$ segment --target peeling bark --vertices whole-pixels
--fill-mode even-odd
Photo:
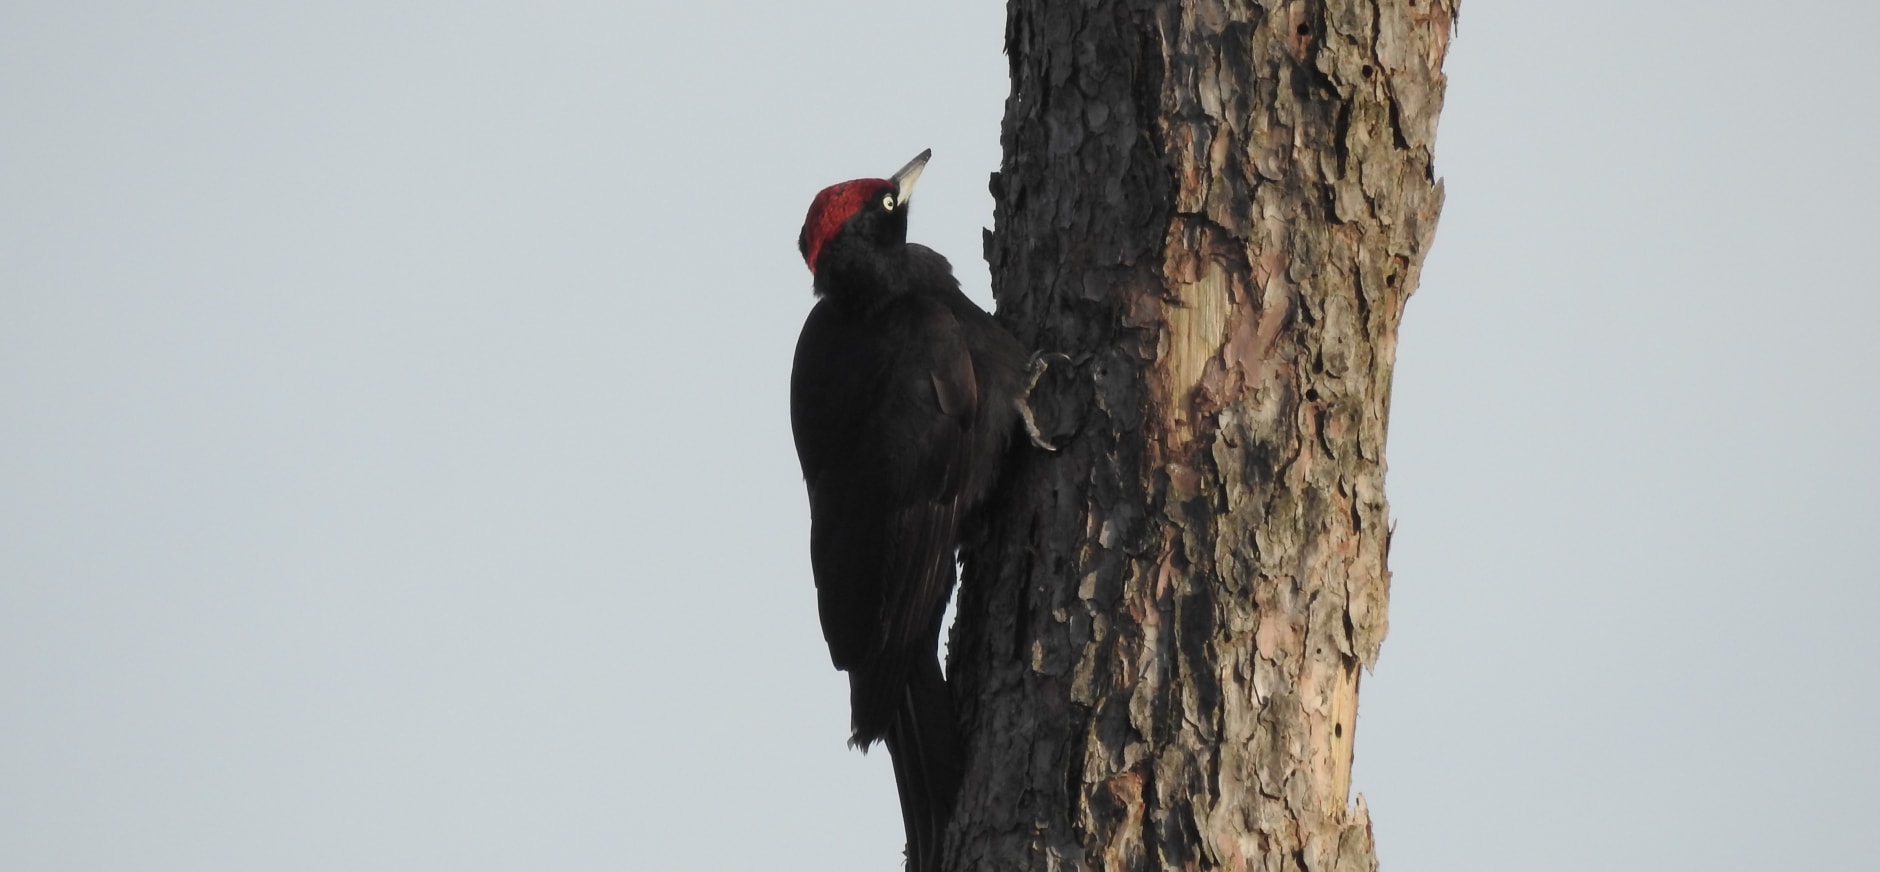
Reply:
[[[1373,664],[1386,629],[1388,516],[1383,487],[1386,424],[1397,327],[1430,243],[1443,196],[1430,162],[1456,0],[1344,0],[1063,3],[1011,0],[1006,38],[1013,83],[1003,128],[1004,164],[993,180],[997,228],[985,245],[1002,317],[1029,346],[1072,355],[1042,386],[1036,405],[1064,450],[1030,454],[1017,465],[988,519],[970,532],[950,671],[967,736],[968,773],[947,844],[950,870],[1198,869],[1368,870],[1376,867],[1365,803],[1348,799],[1360,669]]]

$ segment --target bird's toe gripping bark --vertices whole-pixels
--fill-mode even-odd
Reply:
[[[1017,399],[1016,404],[1025,428],[1032,444],[1041,449],[1054,452],[1058,449],[1043,435],[1038,426],[1029,400],[1043,374],[1048,370],[1050,361],[1054,358],[1066,364],[1071,363],[1071,358],[1065,354],[1054,352],[1035,352],[1030,359],[1028,367],[1028,380],[1023,394]]]

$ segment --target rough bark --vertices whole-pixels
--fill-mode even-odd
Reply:
[[[986,246],[1001,316],[1029,346],[1072,355],[1040,388],[1041,413],[1063,450],[1022,460],[985,523],[970,533],[951,673],[967,734],[968,774],[947,844],[950,870],[1198,869],[1363,870],[1376,868],[1366,808],[1348,798],[1360,669],[1373,664],[1386,629],[1388,516],[1383,487],[1386,421],[1397,328],[1430,242],[1443,196],[1430,163],[1456,0],[1346,0],[1059,3],[1011,0],[1006,38],[1013,85],[1004,120],[1004,165],[993,181],[997,225]]]

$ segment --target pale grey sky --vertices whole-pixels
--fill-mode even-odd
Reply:
[[[979,246],[1005,88],[1000,3],[329,3],[297,11],[235,3],[12,3],[0,8],[0,862],[5,870],[896,869],[902,839],[887,759],[846,751],[846,693],[817,632],[784,398],[790,350],[811,296],[793,241],[811,195],[830,181],[887,173],[930,146],[912,234],[951,256],[973,295],[989,303]],[[1388,871],[1851,868],[1870,862],[1880,763],[1880,669],[1871,655],[1880,521],[1876,235],[1880,7],[1854,2],[1471,2],[1464,7],[1436,159],[1449,196],[1436,246],[1404,322],[1389,451],[1395,536],[1392,632],[1362,694],[1356,772]]]

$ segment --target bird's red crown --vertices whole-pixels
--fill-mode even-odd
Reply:
[[[867,203],[896,188],[895,183],[885,179],[857,179],[832,185],[822,190],[814,199],[809,209],[801,235],[801,247],[806,263],[813,273],[816,269],[818,256],[823,245],[836,235],[844,223]]]

